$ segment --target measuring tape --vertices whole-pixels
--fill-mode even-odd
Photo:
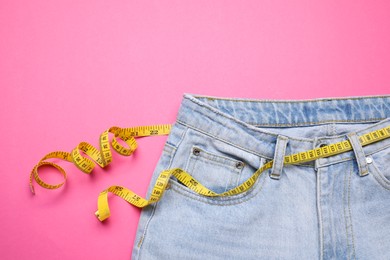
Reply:
[[[271,160],[255,171],[251,177],[238,186],[223,193],[215,193],[204,186],[188,173],[181,169],[177,168],[162,171],[159,175],[148,199],[143,198],[127,188],[120,186],[112,186],[100,193],[98,200],[98,210],[94,213],[101,222],[110,217],[110,212],[108,204],[108,193],[112,193],[122,198],[132,205],[141,208],[145,207],[160,200],[168,184],[170,177],[173,176],[179,181],[198,194],[210,197],[220,197],[237,195],[248,190],[253,186],[260,175],[266,170],[272,168],[273,160]],[[348,139],[341,142],[336,143],[310,150],[285,156],[284,159],[284,164],[297,164],[335,155],[352,150],[352,146]],[[362,146],[364,146],[390,137],[390,126],[360,136],[359,140]]]
[[[170,133],[171,125],[162,125],[144,126],[128,128],[112,127],[102,133],[99,140],[100,150],[99,150],[87,142],[81,142],[78,146],[73,149],[71,153],[62,151],[58,151],[52,152],[44,156],[32,170],[30,177],[30,188],[32,193],[35,194],[35,190],[33,184],[33,178],[41,186],[47,189],[57,189],[64,185],[67,178],[65,170],[57,164],[46,160],[55,158],[71,162],[83,172],[87,174],[90,174],[96,164],[103,168],[107,166],[112,160],[112,155],[110,146],[114,148],[115,151],[124,156],[130,156],[134,151],[138,147],[134,137],[141,137],[157,135],[166,135]],[[42,166],[48,166],[56,168],[63,176],[64,181],[55,185],[46,183],[39,177],[38,170]],[[118,138],[125,142],[129,147],[124,147],[118,142],[117,138]],[[109,139],[109,132],[114,135],[111,141],[111,146]],[[85,157],[84,155],[88,155],[91,159]]]
[[[57,189],[64,185],[67,177],[64,169],[55,163],[47,160],[55,158],[74,163],[83,172],[89,174],[93,169],[96,163],[103,168],[109,164],[112,160],[109,137],[109,133],[115,134],[111,141],[111,145],[120,155],[129,156],[134,152],[137,147],[135,137],[140,137],[158,135],[168,135],[171,129],[171,125],[153,125],[128,128],[111,127],[100,135],[100,150],[86,142],[82,142],[70,152],[58,151],[52,152],[44,156],[33,169],[30,175],[30,186],[31,190],[35,195],[35,190],[33,184],[33,178],[41,186],[48,189]],[[160,173],[151,192],[149,199],[145,199],[127,188],[120,186],[112,186],[100,193],[98,199],[98,210],[94,213],[101,222],[110,217],[110,212],[108,204],[108,193],[111,193],[122,198],[132,205],[141,208],[145,207],[160,200],[168,185],[169,180],[173,175],[179,181],[198,194],[210,197],[220,197],[237,195],[248,190],[253,186],[260,175],[266,170],[272,168],[273,160],[271,160],[255,171],[251,177],[238,186],[223,193],[215,193],[204,186],[194,178],[190,174],[179,168],[165,170]],[[284,159],[284,164],[297,164],[335,155],[352,150],[352,146],[348,139],[341,142],[336,143],[310,150],[285,156]],[[54,167],[64,176],[64,182],[57,184],[48,184],[41,179],[38,174],[38,168],[44,165]],[[359,136],[359,140],[362,146],[370,144],[390,137],[390,126]],[[129,147],[123,146],[116,140],[118,138],[125,142]],[[84,157],[83,154],[88,155],[91,159]]]

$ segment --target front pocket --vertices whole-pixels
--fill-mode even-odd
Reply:
[[[252,176],[265,162],[265,158],[244,148],[216,137],[208,135],[191,128],[188,128],[179,146],[178,146],[172,161],[171,168],[180,168],[184,170],[193,177],[201,184],[210,190],[216,193],[222,193],[238,186]],[[174,190],[200,201],[211,203],[232,203],[235,201],[241,200],[253,193],[252,189],[237,195],[222,197],[208,197],[197,193],[186,186],[174,177],[171,177]]]
[[[192,146],[185,169],[188,172],[204,186],[217,193],[221,193],[235,187],[240,179],[240,175],[245,166],[245,163],[239,160],[215,154],[207,151],[197,146]]]
[[[372,163],[369,164],[369,170],[371,171],[375,178],[381,185],[390,190],[390,146],[386,147],[384,147],[384,148],[371,154],[368,158],[372,159]]]

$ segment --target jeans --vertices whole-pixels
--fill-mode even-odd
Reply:
[[[390,96],[370,96],[300,100],[259,100],[219,98],[186,94],[183,99],[176,120],[165,144],[162,154],[153,174],[148,194],[161,170],[178,167],[185,170],[206,187],[220,193],[235,187],[243,182],[268,161],[274,160],[273,166],[261,174],[253,187],[241,194],[224,197],[208,197],[197,194],[171,176],[169,186],[160,201],[142,209],[132,253],[132,259],[385,259],[390,259],[390,138],[362,147],[358,140],[360,135],[382,128],[390,126]],[[283,165],[283,156],[349,139],[354,150],[332,156],[294,165]]]

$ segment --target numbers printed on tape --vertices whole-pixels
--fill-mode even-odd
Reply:
[[[95,162],[101,167],[107,166],[112,160],[112,158],[109,141],[109,133],[114,134],[110,145],[121,155],[128,156],[132,154],[138,146],[134,137],[138,137],[158,135],[167,135],[170,131],[172,125],[156,125],[152,126],[146,126],[127,128],[112,127],[101,134],[100,139],[100,150],[85,142],[80,143],[71,153],[60,151],[52,152],[44,156],[33,169],[30,175],[30,188],[34,194],[33,179],[41,186],[48,189],[56,189],[62,187],[66,180],[66,173],[63,168],[53,162],[47,161],[48,159],[57,158],[73,163],[83,172],[89,174],[95,166]],[[266,170],[272,168],[273,160],[266,163],[256,171],[248,179],[238,186],[223,193],[215,193],[204,186],[197,180],[188,173],[179,168],[165,170],[160,173],[154,185],[149,199],[146,199],[127,188],[120,186],[112,186],[100,193],[98,197],[98,209],[95,214],[100,221],[103,221],[110,216],[110,212],[108,204],[108,192],[118,196],[135,206],[141,208],[145,207],[160,200],[167,188],[169,180],[173,176],[190,189],[200,195],[211,197],[226,196],[233,196],[247,191],[253,186],[260,175]],[[344,141],[289,155],[284,156],[284,164],[288,165],[307,162],[321,158],[336,155],[353,149],[348,139]],[[64,182],[55,185],[46,183],[38,176],[38,168],[44,165],[55,167],[64,177]],[[370,144],[390,137],[390,126],[370,132],[360,136],[359,140],[362,146]],[[118,138],[127,143],[128,147],[124,147],[115,139]],[[91,159],[85,157],[81,154],[88,155]]]
[[[158,125],[126,128],[112,127],[102,133],[99,140],[100,150],[86,142],[81,142],[78,146],[73,149],[71,153],[62,151],[52,152],[44,156],[32,170],[30,177],[30,186],[31,190],[35,195],[35,190],[33,184],[33,179],[41,186],[48,189],[56,189],[64,185],[67,177],[63,168],[56,164],[47,160],[56,158],[73,163],[83,172],[87,174],[91,173],[96,163],[103,168],[112,162],[112,155],[110,147],[114,148],[115,151],[124,156],[130,156],[134,151],[138,147],[134,137],[142,137],[152,135],[165,135],[169,133],[172,125],[167,125]],[[46,183],[39,177],[38,168],[44,165],[54,167],[63,175],[64,181],[61,183],[55,185]],[[117,137],[128,144],[128,147],[124,147],[118,142]],[[109,133],[114,134],[110,146]],[[88,158],[82,155],[90,156]]]

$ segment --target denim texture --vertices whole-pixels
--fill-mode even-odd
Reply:
[[[161,170],[179,167],[187,171],[208,188],[219,193],[230,189],[242,183],[267,161],[275,159],[273,168],[263,172],[253,187],[241,194],[227,197],[206,197],[195,193],[171,177],[168,188],[160,201],[142,209],[132,253],[132,259],[339,259],[390,259],[390,138],[362,147],[358,141],[358,136],[390,125],[390,96],[368,96],[303,100],[257,100],[220,98],[186,94],[183,99],[177,117],[152,177],[148,196]],[[354,150],[337,155],[295,165],[282,165],[284,155],[310,150],[323,145],[339,142],[350,139]]]

